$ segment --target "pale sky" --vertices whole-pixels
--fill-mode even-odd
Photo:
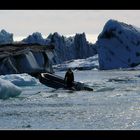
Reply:
[[[51,33],[57,32],[61,35],[73,35],[73,34],[85,32],[88,36],[87,37],[89,41],[95,42],[96,38],[102,30],[106,22],[110,19],[115,19],[119,21],[134,25],[138,27],[140,27],[140,10],[0,10],[0,30],[5,29],[6,31],[14,34],[14,37],[22,37],[22,36],[26,37],[34,32],[39,32],[45,37],[46,37]]]

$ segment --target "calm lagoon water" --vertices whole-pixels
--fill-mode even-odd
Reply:
[[[140,129],[140,71],[123,71],[119,70],[105,71],[89,70],[91,71],[74,71],[75,76],[75,80],[83,82],[92,87],[93,87],[94,91],[77,91],[71,92],[73,91],[58,89],[60,90],[55,90],[39,83],[33,86],[21,86],[22,92],[19,96],[14,98],[10,98],[6,100],[0,100],[0,129],[35,129],[58,130],[84,130],[118,130],[123,129],[127,130]],[[61,76],[64,76],[65,72],[57,72],[55,73]]]

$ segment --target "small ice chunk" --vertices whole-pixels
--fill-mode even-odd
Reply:
[[[0,79],[0,99],[6,99],[10,97],[14,97],[19,95],[21,93],[21,89],[9,81],[7,80]]]

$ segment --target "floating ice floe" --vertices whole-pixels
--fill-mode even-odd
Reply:
[[[7,99],[8,98],[17,96],[22,92],[21,89],[9,81],[5,80],[4,80],[0,78],[0,99]]]
[[[75,60],[67,61],[62,64],[55,65],[52,67],[56,70],[63,71],[63,70],[67,70],[69,68],[80,70],[88,70],[95,69],[93,70],[98,69],[99,65],[98,60],[98,55],[95,55],[95,56],[87,58],[88,59],[79,59]]]
[[[14,84],[18,86],[32,86],[37,84],[38,83],[37,79],[27,74],[13,74],[9,75],[1,76],[2,79],[7,80],[8,80]]]

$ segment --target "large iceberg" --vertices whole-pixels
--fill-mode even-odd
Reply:
[[[98,53],[97,52],[97,46],[90,43],[86,40],[86,36],[85,33],[79,34],[74,35],[76,36],[68,37],[62,36],[56,32],[54,34],[50,34],[46,39],[43,38],[41,33],[36,32],[19,42],[17,42],[13,43],[13,38],[12,34],[7,33],[6,31],[2,30],[0,34],[0,39],[2,39],[2,34],[6,36],[7,34],[7,39],[5,36],[5,40],[7,40],[6,44],[4,45],[0,45],[1,50],[0,59],[0,75],[11,74],[28,73],[33,74],[31,73],[48,72],[53,73],[52,64],[60,64],[66,61],[77,59],[84,59],[93,56]],[[51,50],[49,46],[54,46],[53,50],[52,48]],[[9,39],[8,41],[8,37],[9,35]],[[10,41],[11,38],[11,43]]]
[[[50,34],[45,40],[42,36],[41,33],[36,32],[19,42],[11,44],[1,45],[0,66],[0,75],[11,74],[28,73],[33,74],[31,73],[48,72],[52,73],[54,72],[52,66],[52,64],[60,64],[66,61],[77,59],[84,59],[93,56],[98,53],[97,52],[97,46],[90,43],[86,40],[86,36],[85,33],[81,34],[76,34],[76,35],[72,37],[68,37],[62,36],[56,32],[54,34]],[[53,49],[49,47],[50,46],[54,46],[54,48]]]
[[[0,78],[0,99],[6,99],[10,97],[14,97],[19,95],[21,93],[21,89],[9,81],[5,80],[4,80]]]
[[[0,33],[0,44],[8,44],[13,43],[13,34],[11,33],[6,32],[5,30],[1,30]]]
[[[97,54],[97,50],[96,45],[94,45],[90,43],[86,40],[86,36],[85,33],[80,34],[76,34],[76,35],[72,37],[68,37],[68,38],[64,36],[62,36],[56,32],[56,33],[49,35],[49,37],[48,37],[55,46],[55,50],[56,54],[53,59],[53,64],[57,64],[62,63],[65,61],[71,60],[74,59],[83,59],[88,57],[93,56],[96,54]]]
[[[22,40],[22,42],[27,43],[37,43],[43,45],[48,45],[53,44],[55,46],[54,51],[54,56],[52,60],[52,63],[55,64],[59,64],[69,60],[76,59],[83,59],[94,55],[97,54],[97,49],[96,45],[94,45],[90,43],[86,40],[86,36],[85,33],[80,34],[76,34],[75,36],[70,37],[66,37],[62,35],[62,36],[56,32],[52,34],[50,34],[45,40],[42,36],[41,33],[36,32],[31,35],[30,35],[26,38]]]
[[[98,46],[99,64],[100,69],[108,70],[108,69],[127,68],[134,67],[140,64],[140,29],[134,26],[121,22],[114,20],[109,20],[105,25],[103,29],[103,30],[98,37],[96,44]]]
[[[0,61],[0,75],[11,74],[29,73],[32,74],[32,73],[47,72],[53,73],[52,64],[51,60],[53,57],[53,48],[49,48],[49,46],[34,45],[24,44],[12,44],[8,45],[4,45],[0,47],[1,48]]]

